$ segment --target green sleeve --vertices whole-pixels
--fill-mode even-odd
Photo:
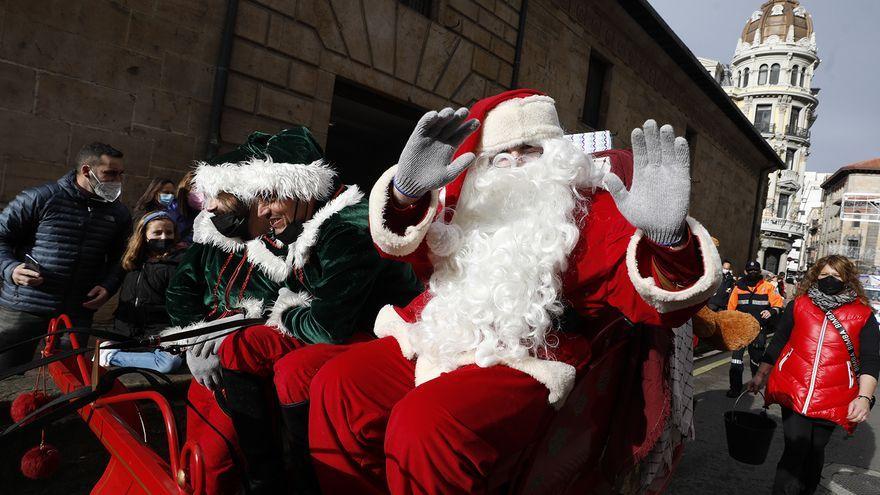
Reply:
[[[364,230],[350,225],[338,226],[320,240],[315,254],[320,264],[320,276],[308,281],[313,299],[310,306],[291,308],[282,314],[283,323],[293,336],[307,343],[343,343],[361,328],[355,328],[359,314],[365,304],[382,269],[382,260],[374,248],[368,233]]]
[[[204,319],[206,311],[204,303],[204,296],[206,288],[205,271],[205,260],[206,250],[204,245],[196,243],[188,248],[170,281],[166,293],[166,306],[172,325],[179,326],[185,326]]]

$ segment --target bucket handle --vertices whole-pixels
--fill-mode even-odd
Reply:
[[[765,402],[765,406],[762,406],[763,410],[759,414],[766,416],[770,406],[766,404],[766,398],[763,392],[759,390],[758,393],[760,393]],[[737,405],[742,397],[750,391],[744,390],[735,401],[734,406],[732,410],[736,410]]]

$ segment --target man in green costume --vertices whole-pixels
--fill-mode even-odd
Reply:
[[[306,440],[309,381],[322,363],[346,349],[343,344],[366,337],[381,306],[398,301],[407,302],[420,292],[421,286],[407,265],[381,258],[374,249],[368,229],[368,205],[358,187],[341,185],[336,172],[321,159],[322,151],[307,129],[299,127],[273,135],[254,133],[243,146],[208,165],[199,166],[195,179],[196,188],[215,201],[231,194],[238,205],[250,205],[250,209],[204,211],[194,222],[195,244],[187,254],[169,288],[167,306],[173,322],[183,327],[239,313],[249,316],[268,314],[268,324],[246,328],[224,337],[207,336],[193,340],[187,358],[196,377],[205,387],[215,389],[231,422],[221,420],[225,437],[236,437],[247,466],[246,481],[249,493],[274,493],[283,488],[284,471],[281,443],[271,427],[271,404],[264,399],[267,386],[274,382],[289,441],[298,492],[307,489],[311,482]],[[201,415],[189,414],[207,464],[206,479],[219,478],[208,493],[223,493],[236,485],[222,482],[224,475],[234,475],[229,448],[216,431],[202,423],[207,419],[217,429],[218,404],[197,385]]]

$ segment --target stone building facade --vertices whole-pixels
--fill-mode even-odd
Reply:
[[[367,186],[396,158],[415,121],[427,109],[469,103],[511,87],[536,87],[555,97],[563,126],[570,132],[611,129],[617,147],[628,147],[630,130],[649,118],[671,124],[690,141],[693,159],[693,213],[720,240],[722,252],[740,266],[755,255],[767,174],[783,163],[645,0],[431,0],[71,0],[62,4],[45,0],[11,0],[0,4],[0,132],[13,138],[0,142],[1,202],[9,201],[21,188],[61,176],[81,144],[94,140],[107,141],[126,152],[128,167],[125,198],[130,204],[151,176],[180,176],[195,160],[204,158],[216,140],[220,152],[240,142],[253,130],[275,131],[292,124],[308,124],[346,180]],[[216,96],[215,73],[224,74],[221,47],[227,38],[231,49],[226,90]],[[228,3],[236,8],[231,32],[224,31]],[[211,110],[214,96],[222,104]]]
[[[854,260],[862,274],[880,274],[880,203],[880,157],[841,167],[822,183],[823,195],[823,206],[819,213],[821,219],[817,228],[815,243],[809,246],[807,250],[816,252],[816,259],[832,254],[844,255]]]

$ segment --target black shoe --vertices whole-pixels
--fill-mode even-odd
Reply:
[[[320,490],[311,460],[308,443],[308,420],[309,402],[305,401],[296,404],[282,405],[281,410],[286,432],[285,437],[289,451],[291,482],[291,493],[298,495],[320,495]]]
[[[236,430],[240,448],[245,460],[245,493],[252,495],[273,494],[286,492],[284,480],[284,469],[282,445],[272,427],[269,402],[266,397],[264,379],[244,373],[222,369],[223,386],[225,391],[225,408]]]
[[[729,398],[737,398],[741,395],[742,391],[741,389],[739,390],[730,389],[726,392],[726,396]]]

